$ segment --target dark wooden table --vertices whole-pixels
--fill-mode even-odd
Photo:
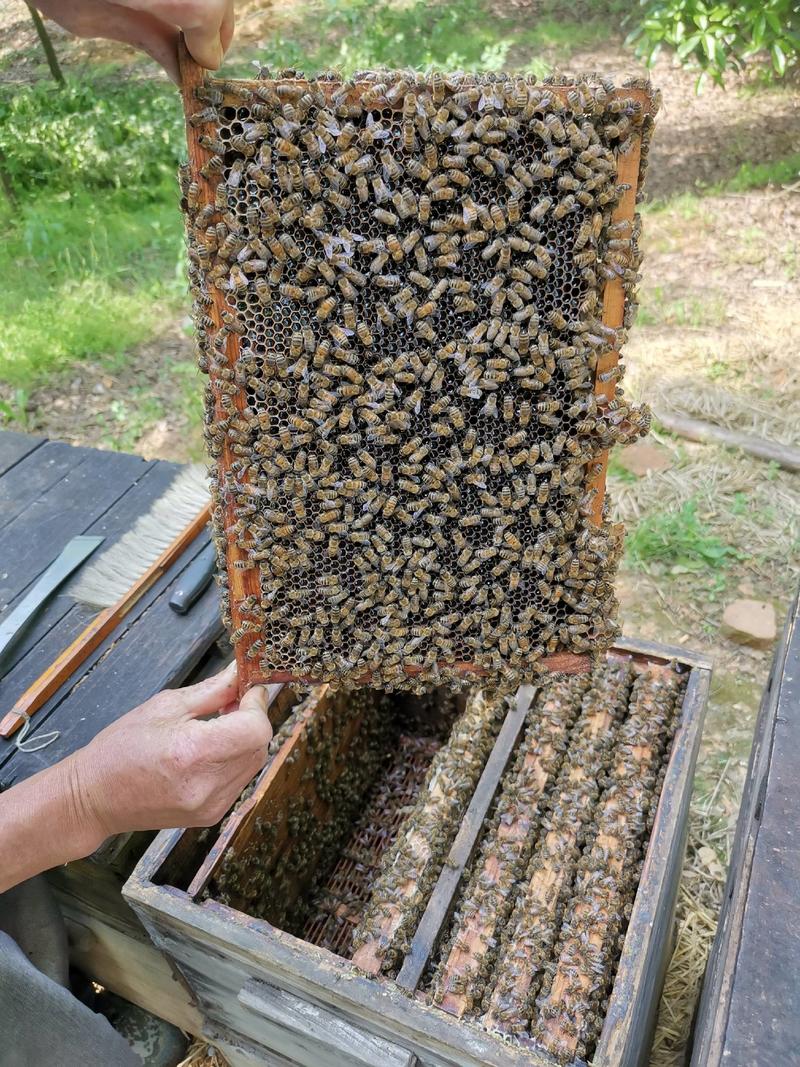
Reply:
[[[83,533],[102,535],[106,539],[98,554],[119,538],[162,495],[180,468],[176,464],[145,460],[137,456],[78,447],[12,432],[0,432],[0,614],[14,607],[72,536]],[[0,780],[6,786],[54,763],[90,740],[101,728],[164,687],[177,685],[190,677],[221,633],[217,589],[213,583],[186,616],[180,616],[168,607],[169,586],[209,540],[203,534],[137,604],[115,632],[93,654],[70,681],[33,717],[30,738],[42,731],[59,730],[58,740],[38,752],[21,753],[13,738],[0,741]],[[14,654],[11,667],[0,681],[0,716],[89,622],[94,613],[62,593],[53,597],[29,628]]]
[[[106,537],[98,553],[120,538],[165,491],[180,468],[174,463],[148,461],[133,455],[82,448],[17,433],[0,431],[0,614],[14,607],[71,537],[85,532]],[[187,615],[181,617],[168,607],[169,587],[209,540],[204,533],[134,607],[118,628],[33,718],[30,736],[57,729],[59,738],[40,751],[25,753],[16,748],[16,737],[0,741],[0,783],[7,788],[83,746],[105,726],[161,689],[189,681],[219,667],[225,659],[215,643],[222,635],[217,588],[213,582]],[[92,858],[49,872],[67,921],[73,962],[102,984],[193,1032],[199,1032],[200,1020],[186,992],[120,895],[121,886],[152,835],[134,835],[111,841]],[[26,631],[0,684],[0,717],[92,618],[93,613],[63,592],[52,597]]]
[[[800,593],[790,610],[759,713],[720,920],[708,967],[695,1029],[692,1067],[795,1067],[800,1064],[800,784],[798,773],[800,754]]]

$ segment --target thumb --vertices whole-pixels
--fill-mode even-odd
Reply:
[[[203,724],[213,732],[216,751],[220,759],[251,752],[260,752],[266,759],[266,750],[273,733],[267,712],[269,701],[266,686],[256,685],[246,692],[242,698],[237,709]]]
[[[184,687],[175,692],[180,696],[183,714],[188,717],[195,718],[215,714],[237,698],[237,665],[235,659],[221,672],[196,684]]]
[[[266,717],[270,701],[267,687],[263,685],[255,685],[250,688],[242,697],[239,703],[239,711],[257,711]]]
[[[209,30],[205,28],[183,30],[187,49],[199,65],[209,70],[215,70],[220,67],[223,57],[223,50],[219,30]]]

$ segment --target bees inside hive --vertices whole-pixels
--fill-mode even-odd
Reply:
[[[658,801],[670,743],[678,724],[685,679],[674,667],[635,666],[612,659],[565,693],[550,689],[551,705],[572,704],[571,726],[562,752],[554,754],[549,740],[536,741],[519,755],[524,773],[505,777],[492,824],[488,827],[427,989],[432,1001],[444,1010],[504,1036],[544,1048],[561,1063],[590,1059],[603,1025],[604,1007],[612,988]],[[530,759],[541,762],[541,789],[533,784],[523,765]]]
[[[601,655],[617,633],[612,583],[621,542],[605,501],[604,474],[609,446],[634,439],[647,428],[648,413],[623,399],[618,354],[632,316],[640,257],[635,213],[656,103],[648,87],[589,80],[538,85],[521,77],[362,72],[346,83],[325,76],[310,81],[293,73],[249,82],[188,82],[185,89],[191,163],[183,181],[200,364],[210,375],[205,431],[213,463],[214,527],[223,573],[226,613],[244,681],[298,679],[415,688],[482,678],[510,689],[561,655]]]
[[[289,756],[297,776],[273,802],[264,802],[243,849],[228,851],[209,888],[209,895],[299,935],[326,947],[345,946],[360,910],[370,895],[372,877],[402,824],[455,720],[475,725],[475,717],[466,713],[459,698],[441,689],[410,700],[371,690],[357,690],[326,698],[308,719],[301,746]],[[495,705],[483,716],[485,740],[481,749],[484,757],[498,726],[499,705]]]
[[[296,841],[279,843],[267,806],[245,849],[228,853],[209,894],[257,917],[269,917],[298,938],[343,957],[380,982],[392,983],[450,1016],[499,1036],[514,1046],[549,1052],[558,1062],[590,1061],[602,1028],[647,848],[672,739],[680,721],[687,673],[673,664],[644,662],[612,653],[589,674],[547,681],[536,694],[509,757],[494,786],[494,797],[467,867],[432,939],[420,985],[404,985],[401,971],[440,876],[445,877],[451,849],[513,701],[508,697],[471,692],[463,706],[442,691],[420,699],[361,692],[359,699],[381,705],[381,722],[390,724],[381,758],[373,760],[358,730],[335,759],[347,766],[355,753],[370,767],[343,819],[336,818],[342,794],[328,817],[298,828]],[[292,875],[292,849],[300,847],[317,857],[315,873],[299,891]],[[330,709],[329,723],[347,716],[342,703]],[[360,713],[369,735],[371,716],[362,703]],[[267,872],[253,895],[253,872]],[[315,781],[312,759],[304,774]],[[287,887],[293,904],[283,908]]]

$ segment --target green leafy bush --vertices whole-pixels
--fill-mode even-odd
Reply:
[[[19,198],[45,191],[119,187],[132,197],[147,199],[162,186],[166,175],[173,176],[182,154],[183,136],[180,102],[176,90],[163,82],[122,80],[109,77],[71,82],[61,89],[48,82],[0,91],[0,147],[5,171]]]
[[[761,54],[768,55],[775,75],[781,77],[798,62],[800,54],[800,3],[794,0],[658,0],[641,0],[643,15],[628,39],[651,64],[664,45],[672,48],[684,64],[699,67],[702,76],[708,76],[721,85],[727,70],[741,71],[751,59]]]

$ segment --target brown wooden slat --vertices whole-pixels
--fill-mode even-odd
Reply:
[[[515,706],[507,715],[446,859],[442,870],[398,975],[396,981],[399,986],[411,992],[415,990],[434,951],[452,909],[461,878],[477,846],[485,818],[520,735],[525,726],[527,714],[536,691],[533,686],[524,686],[519,689]]]
[[[627,221],[632,223],[635,211],[641,155],[641,137],[636,137],[627,153],[618,155],[618,165],[617,182],[629,185],[629,189],[622,195],[612,214],[612,223]],[[604,290],[602,323],[606,326],[616,330],[623,326],[626,296],[621,277],[616,277],[606,282]],[[609,451],[602,452],[593,465],[594,474],[590,474],[587,483],[587,490],[595,492],[592,519],[597,526],[602,523]],[[600,380],[600,375],[616,367],[620,359],[619,348],[607,352],[598,359],[595,374],[595,394],[601,407],[607,405],[616,395],[616,384],[614,380],[604,383]]]
[[[192,178],[200,188],[199,203],[201,207],[214,202],[215,186],[201,174],[201,170],[214,153],[200,144],[201,129],[187,120],[196,109],[195,90],[203,83],[205,72],[191,57],[181,35],[178,45],[181,85],[186,120],[186,133],[190,167]],[[226,543],[226,559],[230,598],[230,608],[233,630],[237,630],[243,621],[237,605],[250,594],[260,598],[259,570],[239,570],[232,564],[244,558],[244,554],[229,536]],[[250,635],[249,639],[237,642],[234,648],[238,666],[239,689],[242,695],[254,682],[266,680],[256,677],[253,661],[248,659],[246,654],[256,635]],[[213,285],[210,290],[211,303],[206,310],[217,331],[223,326],[222,314],[227,310],[224,293]],[[221,393],[214,375],[209,375],[209,384],[214,400],[216,420],[223,421],[226,416],[221,400]],[[235,458],[230,438],[225,435],[219,460],[221,470],[228,471]],[[227,340],[226,353],[229,368],[234,368],[239,355],[239,337],[233,332]],[[224,525],[226,529],[235,523],[231,500],[223,498],[218,505],[224,509]],[[242,390],[234,398],[234,406],[241,412],[247,404],[246,394]],[[273,683],[283,681],[279,678],[265,679]]]

